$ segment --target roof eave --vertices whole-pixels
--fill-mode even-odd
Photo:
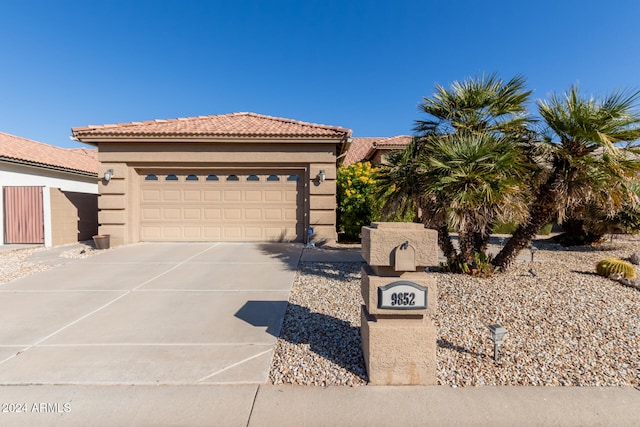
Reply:
[[[81,142],[93,145],[106,142],[125,143],[142,142],[147,143],[170,142],[222,143],[227,142],[250,143],[260,142],[269,143],[277,142],[280,143],[335,143],[342,144],[348,140],[348,134],[343,135],[327,136],[289,135],[231,135],[227,136],[215,135],[188,135],[190,134],[162,135],[82,135],[74,134],[75,139]]]
[[[50,170],[59,172],[63,172],[72,174],[85,176],[89,177],[98,178],[98,173],[68,168],[25,160],[8,157],[4,156],[0,156],[0,162],[4,162],[42,169]]]

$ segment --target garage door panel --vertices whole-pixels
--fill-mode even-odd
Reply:
[[[243,234],[246,238],[254,240],[259,240],[262,238],[262,234],[263,228],[259,226],[245,226],[244,228],[244,232]]]
[[[160,201],[161,199],[161,192],[158,188],[158,190],[146,190],[142,191],[142,201],[145,202],[156,201]]]
[[[183,199],[183,200],[188,202],[199,201],[201,200],[201,190],[186,190],[182,193],[184,194]]]
[[[240,208],[227,208],[229,209],[224,209],[223,214],[225,220],[242,220],[242,209]]]
[[[296,221],[294,220],[298,217],[298,213],[297,209],[284,209],[285,217],[284,219],[290,221]]]
[[[260,220],[262,216],[262,212],[261,209],[253,209],[245,208],[244,211],[245,212],[244,219],[249,221],[256,220]]]
[[[162,193],[162,201],[167,202],[176,201],[180,201],[181,199],[181,192],[178,190],[163,190]],[[173,184],[168,184],[171,185]]]
[[[204,227],[204,238],[208,240],[214,240],[214,241],[223,239],[222,238],[222,228],[220,227]]]
[[[187,208],[183,209],[183,219],[188,220],[198,220],[202,219],[201,210],[200,208],[195,208],[197,209],[191,208]]]
[[[143,208],[141,211],[141,215],[143,220],[160,220],[161,218],[161,209],[159,208]]]
[[[204,219],[207,220],[220,220],[222,217],[222,210],[220,209],[215,209],[205,208],[204,211]]]
[[[199,172],[178,173],[174,171],[152,172],[162,177],[174,175],[176,179],[169,181],[162,179],[145,181],[146,172],[141,176],[140,226],[141,240],[152,241],[242,241],[301,240],[303,230],[301,202],[302,180],[295,174],[287,172],[253,171],[224,172],[212,170],[204,170]]]
[[[242,227],[238,226],[223,226],[223,239],[228,240],[237,240],[241,238],[242,236]]]
[[[199,240],[202,236],[201,227],[197,226],[195,227],[189,226],[185,226],[183,229],[184,233],[184,237]]]
[[[178,226],[173,226],[166,225],[162,226],[162,234],[164,238],[171,239],[180,239],[182,236],[182,227]]]
[[[280,190],[275,191],[271,190],[267,190],[264,192],[265,200],[265,201],[270,202],[278,202],[282,201],[282,191]]]
[[[244,200],[248,202],[261,202],[262,200],[262,191],[258,190],[248,190],[244,192]]]
[[[298,195],[296,191],[294,190],[289,190],[284,192],[285,195],[284,200],[287,202],[294,202],[294,204],[297,200]]]
[[[148,239],[153,240],[160,239],[162,236],[162,227],[158,226],[151,226],[147,225],[142,227],[142,236],[143,240],[147,240]]]
[[[239,190],[225,190],[223,200],[227,202],[241,201],[242,199],[242,192]]]
[[[162,218],[160,219],[167,220],[178,220],[182,219],[182,210],[178,208],[164,208],[162,211]]]
[[[203,193],[203,199],[204,201],[213,202],[220,201],[221,199],[221,191],[219,190],[204,190]]]
[[[283,214],[281,209],[265,209],[265,219],[268,220],[279,220],[283,219]]]

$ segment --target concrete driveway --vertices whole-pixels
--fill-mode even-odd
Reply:
[[[279,332],[302,246],[293,244],[171,243],[145,243],[116,248],[86,259],[73,261],[46,271],[0,286],[0,385],[50,384],[103,385],[120,384],[153,385],[236,384],[266,383],[274,346]]]

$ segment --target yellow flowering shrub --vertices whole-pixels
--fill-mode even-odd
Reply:
[[[373,193],[376,181],[373,176],[374,170],[369,162],[360,162],[339,168],[337,174],[338,222],[338,230],[346,240],[359,240],[361,227],[369,224],[376,219],[378,208]]]

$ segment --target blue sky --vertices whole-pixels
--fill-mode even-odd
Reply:
[[[506,80],[518,73],[525,75],[536,100],[579,83],[583,93],[602,95],[617,89],[640,89],[640,3],[636,0],[619,1],[567,0],[509,1],[352,0],[100,1],[0,0],[0,131],[64,147],[80,146],[69,140],[70,128],[78,126],[247,111],[350,128],[355,136],[389,136],[411,133],[414,120],[421,118],[417,106],[423,96],[431,96],[436,82],[446,86],[453,81],[494,71]]]

